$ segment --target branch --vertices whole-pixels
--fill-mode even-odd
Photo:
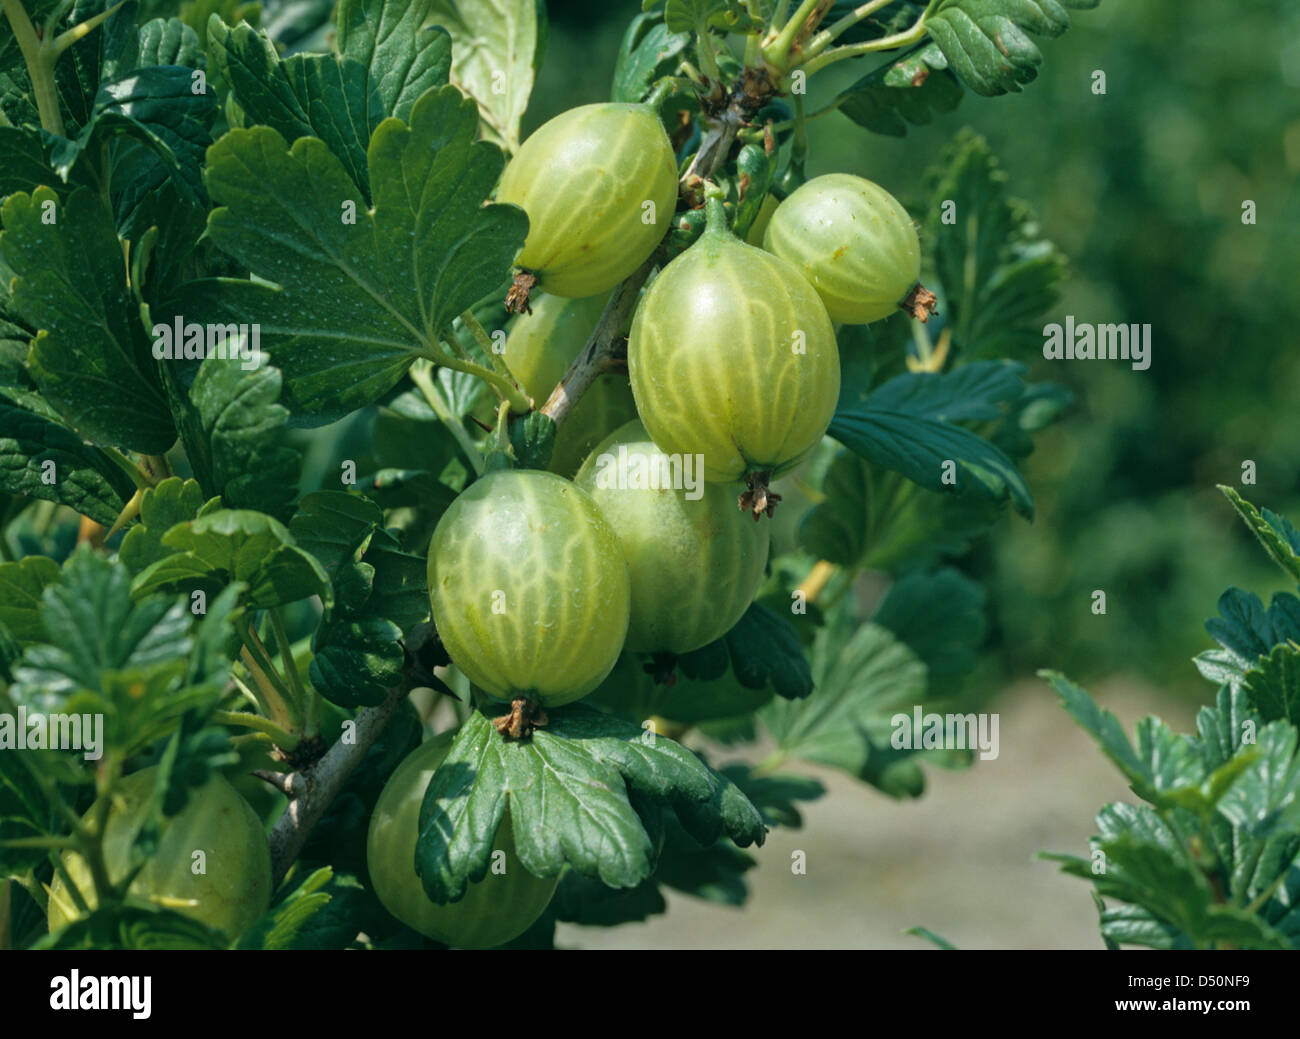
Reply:
[[[765,71],[746,68],[724,99],[715,106],[706,104],[708,127],[700,146],[687,170],[680,179],[682,185],[689,190],[697,177],[710,180],[716,171],[727,159],[738,132],[742,127],[750,125],[756,114],[774,94],[775,86]]]
[[[301,850],[311,832],[340,791],[351,772],[359,764],[411,690],[437,682],[420,661],[424,643],[438,638],[431,622],[417,628],[406,646],[406,662],[399,683],[391,689],[381,705],[364,708],[355,718],[354,742],[338,741],[320,758],[305,768],[286,775],[277,775],[273,781],[270,773],[259,776],[290,795],[290,802],[273,826],[268,838],[272,862],[273,885],[278,886]]]
[[[615,348],[622,338],[622,330],[626,327],[637,302],[640,290],[658,261],[657,250],[637,270],[617,287],[606,306],[586,345],[540,410],[555,422],[558,426],[595,379],[613,367]]]
[[[307,838],[341,789],[346,779],[363,758],[413,686],[404,681],[392,689],[382,704],[362,710],[356,717],[355,741],[351,743],[336,742],[324,756],[302,771],[293,773],[283,779],[280,788],[295,791],[294,796],[270,832],[269,838],[274,886],[278,886],[302,848]]]

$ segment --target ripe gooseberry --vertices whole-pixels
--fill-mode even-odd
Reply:
[[[373,809],[367,836],[367,866],[375,893],[388,912],[417,932],[460,949],[492,948],[512,940],[529,927],[547,907],[560,878],[540,878],[523,867],[517,856],[510,813],[507,807],[494,838],[492,860],[504,864],[504,872],[497,872],[494,866],[482,879],[470,882],[462,899],[442,906],[429,899],[414,865],[420,813],[427,786],[453,744],[455,733],[447,732],[426,741],[404,758],[387,781]]]
[[[743,243],[728,231],[720,199],[709,199],[709,225],[699,240],[667,265],[649,287],[635,313],[628,346],[629,375],[640,418],[656,444],[668,454],[702,455],[706,480],[730,483],[742,479],[765,488],[767,479],[788,471],[821,440],[834,413],[840,386],[839,357],[832,324],[817,293],[793,265],[775,255]],[[766,499],[760,494],[755,498],[756,514]]]
[[[508,700],[524,696],[546,706],[559,706],[585,696],[609,673],[621,649],[627,632],[630,604],[628,569],[618,537],[586,492],[556,474],[535,470],[500,470],[474,481],[448,508],[435,529],[428,552],[428,579],[434,624],[446,650],[457,667],[487,694]]]
[[[763,242],[764,248],[795,265],[817,290],[833,322],[864,325],[896,313],[920,278],[920,247],[916,229],[905,209],[880,185],[850,174],[828,174],[806,182],[779,204],[768,223]]]
[[[604,440],[589,456],[574,481],[589,492],[618,535],[628,561],[631,580],[631,616],[625,648],[632,651],[686,653],[713,641],[734,626],[751,602],[763,578],[769,543],[768,524],[752,524],[735,505],[740,486],[704,482],[692,459],[671,459],[654,444],[641,422],[631,421]]]
[[[183,811],[163,822],[157,849],[130,884],[129,895],[164,905],[220,931],[232,939],[240,935],[268,910],[271,892],[271,867],[269,849],[263,826],[249,805],[225,778],[215,773],[202,788],[191,791]],[[157,769],[155,765],[125,777],[114,792],[103,835],[103,853],[110,881],[121,881],[130,871],[132,846],[150,811]],[[58,872],[50,888],[48,923],[52,932],[82,916]],[[89,864],[76,852],[66,852],[62,863],[91,910],[96,907],[97,897]],[[194,872],[196,851],[203,851],[203,872]],[[84,817],[88,823],[99,811],[93,806]]]
[[[496,201],[520,206],[529,217],[529,232],[517,265],[538,275],[540,288],[555,295],[584,298],[608,291],[638,268],[646,260],[669,228],[677,194],[677,168],[672,146],[656,112],[644,104],[604,103],[579,106],[551,119],[528,138],[503,172]]]

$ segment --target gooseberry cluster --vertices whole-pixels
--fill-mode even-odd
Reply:
[[[602,683],[624,650],[668,660],[717,640],[735,625],[754,598],[765,573],[770,536],[767,522],[779,499],[767,483],[796,467],[824,436],[836,407],[841,382],[835,324],[875,322],[907,303],[920,272],[918,233],[901,205],[881,188],[859,177],[835,173],[806,182],[778,203],[763,199],[760,248],[733,235],[721,192],[706,184],[703,231],[678,255],[663,262],[665,231],[678,204],[679,180],[674,150],[655,110],[646,104],[580,106],[544,124],[524,144],[502,175],[497,200],[521,206],[530,219],[526,243],[518,258],[522,298],[503,353],[511,373],[539,407],[583,352],[618,285],[649,262],[663,265],[639,298],[627,332],[626,373],[602,371],[559,426],[548,470],[498,469],[470,485],[442,516],[429,546],[428,579],[434,623],[451,661],[486,695],[512,705],[496,724],[504,739],[524,739],[547,721],[546,710],[579,700]],[[430,937],[467,947],[498,944],[522,933],[543,910],[555,885],[518,867],[471,883],[465,899],[442,907],[429,900],[413,867],[421,798],[451,736],[424,743],[391,777],[372,819],[368,848],[378,896],[395,916]],[[509,814],[498,828],[495,848],[514,855]]]

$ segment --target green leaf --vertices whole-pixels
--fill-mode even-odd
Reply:
[[[1218,602],[1219,616],[1206,621],[1205,629],[1227,652],[1209,659],[1213,666],[1227,669],[1224,673],[1227,679],[1240,680],[1262,657],[1266,657],[1279,645],[1300,640],[1300,599],[1289,593],[1276,593],[1267,609],[1256,595],[1231,587],[1221,595]]]
[[[392,509],[402,507],[422,507],[429,510],[432,520],[436,521],[455,499],[457,492],[439,479],[434,473],[424,470],[400,469],[381,469],[358,481],[357,488],[366,492],[382,509]]]
[[[137,5],[129,2],[112,13],[98,29],[81,37],[55,63],[55,81],[69,134],[91,122],[100,86],[127,74],[138,65],[139,38],[136,22]],[[77,0],[63,21],[69,27],[103,13],[113,5],[106,0]],[[60,146],[69,147],[71,142],[59,141]]]
[[[799,828],[804,823],[797,803],[817,800],[825,795],[826,789],[820,781],[804,776],[782,773],[760,774],[747,765],[738,764],[721,769],[758,809],[766,825]]]
[[[935,269],[943,288],[947,325],[952,331],[954,347],[968,355],[1023,357],[1040,351],[1042,343],[1042,314],[1056,302],[1066,266],[1064,255],[1043,236],[1042,228],[1026,203],[1007,197],[1007,177],[982,137],[964,130],[948,145],[926,179],[931,192],[922,236],[930,266]]]
[[[749,891],[742,875],[757,865],[756,859],[725,839],[704,845],[693,839],[677,822],[665,818],[665,840],[654,878],[663,885],[704,900],[731,906],[740,906],[746,901]]]
[[[261,324],[262,342],[284,374],[281,403],[294,412],[333,418],[378,400],[398,382],[420,350],[428,349],[453,318],[503,283],[525,236],[526,216],[515,207],[482,204],[500,174],[503,159],[494,145],[474,140],[476,120],[474,105],[451,86],[427,92],[414,105],[410,129],[394,118],[382,122],[371,139],[368,156],[375,207],[366,209],[358,187],[321,141],[302,137],[289,148],[278,132],[266,127],[230,131],[209,150],[208,189],[222,206],[211,214],[208,233],[217,245],[272,285],[222,278],[192,283],[173,304],[176,312],[210,321]],[[344,203],[357,205],[356,224],[343,222]]]
[[[312,642],[313,654],[309,674],[313,687],[330,701],[344,707],[380,704],[401,677],[405,656],[399,627],[383,617],[356,617],[350,614],[325,617],[315,634]]]
[[[1043,57],[1029,35],[1058,36],[1071,25],[1066,8],[1094,8],[1100,0],[939,0],[927,8],[925,26],[960,79],[976,93],[991,96],[1019,90],[1035,78]]]
[[[766,12],[753,12],[751,4],[744,3],[740,0],[666,0],[664,15],[668,27],[675,32],[705,32],[710,27],[719,29],[726,33],[749,33],[760,29],[763,24],[762,16],[770,17],[770,3]],[[724,49],[719,61],[725,64],[727,57]],[[643,4],[643,10],[648,10],[655,5]],[[761,14],[757,19],[753,14]]]
[[[513,152],[519,148],[519,129],[544,52],[547,31],[545,7],[536,0],[500,0],[488,6],[471,0],[432,0],[430,20],[450,32],[452,43],[451,81],[477,102],[485,134]]]
[[[79,435],[90,441],[149,454],[162,454],[172,445],[176,436],[153,356],[151,344],[140,319],[139,308],[126,282],[121,246],[111,220],[97,195],[86,189],[78,190],[62,205],[53,190],[44,187],[29,195],[20,192],[8,198],[0,210],[0,253],[16,275],[12,288],[14,308],[39,332],[31,349],[29,368],[42,393]],[[45,222],[52,213],[56,223]]]
[[[1271,722],[1259,730],[1254,762],[1224,794],[1219,809],[1228,820],[1257,838],[1267,838],[1282,828],[1291,834],[1300,831],[1300,760],[1296,759],[1297,729],[1282,722]]]
[[[557,920],[587,926],[609,927],[624,923],[643,921],[651,916],[666,913],[667,905],[656,881],[649,879],[629,889],[612,888],[570,869],[563,873],[548,910]]]
[[[370,568],[373,578],[369,583],[369,593],[364,605],[368,612],[378,613],[392,620],[407,635],[419,624],[428,619],[430,610],[427,589],[427,564],[423,556],[404,551],[397,539],[384,529],[382,511],[365,497],[341,492],[322,491],[305,496],[290,526],[300,546],[313,554],[322,564],[336,586],[342,583],[340,575],[361,560]]]
[[[867,404],[881,409],[918,415],[947,422],[971,421],[978,422],[994,421],[1002,417],[1002,406],[1019,399],[1024,392],[1023,365],[1009,361],[976,361],[944,373],[914,372],[892,378],[874,390],[867,398]]]
[[[1247,673],[1245,683],[1251,699],[1264,721],[1284,720],[1294,726],[1300,725],[1300,646],[1292,643],[1275,647],[1269,655],[1261,659],[1255,669]]]
[[[934,572],[914,572],[899,579],[892,585],[871,620],[890,630],[921,659],[932,679],[950,679],[974,669],[976,662],[976,651],[986,636],[985,593],[981,586],[956,570],[947,568]]]
[[[129,573],[123,565],[82,547],[65,563],[61,583],[48,585],[42,593],[41,618],[47,641],[27,646],[14,672],[15,684],[9,688],[14,702],[45,713],[100,715],[103,721],[101,753],[115,752],[123,757],[139,751],[169,733],[187,711],[210,711],[222,694],[222,681],[198,682],[188,659],[193,649],[192,618],[181,600],[156,595],[131,602]]]
[[[83,153],[106,147],[116,138],[125,135],[149,148],[185,200],[198,204],[204,200],[201,172],[204,153],[211,141],[211,128],[218,112],[215,92],[205,89],[195,94],[194,69],[169,65],[125,68],[121,78],[100,82],[91,110],[75,138],[59,140],[50,156],[57,172],[65,177]]]
[[[935,113],[952,112],[962,100],[963,92],[940,48],[932,43],[923,43],[858,80],[842,91],[837,101],[839,110],[854,122],[872,132],[899,137],[906,136],[907,125],[930,125]]]
[[[11,276],[0,259],[0,401],[18,406],[23,409],[56,421],[61,421],[57,412],[45,402],[29,372],[26,364],[31,342],[35,337],[35,330],[29,328],[13,313],[7,290]]]
[[[299,53],[281,60],[268,36],[244,24],[229,28],[215,15],[209,20],[208,37],[214,68],[232,87],[247,126],[269,126],[291,143],[302,137],[320,138],[369,201],[373,196],[365,154],[376,128],[389,115],[407,122],[415,100],[428,89],[447,85],[451,58],[449,37],[443,29],[427,25],[431,8],[430,0],[390,3],[373,0],[343,0],[338,9],[338,54]]]
[[[340,492],[321,491],[305,497],[290,526],[300,545],[320,560],[332,583],[334,602],[312,639],[313,657],[309,673],[314,687],[331,701],[345,707],[381,703],[398,680],[406,657],[401,638],[429,617],[426,559],[403,551],[397,538],[383,527],[383,515],[379,507],[365,498]]]
[[[212,356],[203,360],[190,391],[190,400],[196,410],[207,443],[210,474],[206,484],[219,492],[228,508],[261,510],[283,521],[288,519],[296,493],[301,460],[299,452],[283,443],[289,412],[278,402],[282,387],[281,372],[263,361],[250,371],[239,361]]]
[[[851,568],[865,567],[893,572],[918,567],[929,567],[941,559],[965,555],[974,540],[986,533],[1002,513],[1002,505],[982,498],[934,494],[912,484],[901,485],[901,475],[874,467],[851,451],[841,450],[834,456],[820,488],[824,499],[808,511],[799,523],[799,547],[820,558]]]
[[[1103,938],[1114,947],[1124,944],[1140,945],[1155,949],[1173,950],[1178,949],[1189,950],[1195,948],[1194,943],[1177,927],[1163,922],[1148,910],[1140,906],[1120,905],[1104,909],[1100,915],[1100,927]]]
[[[928,490],[962,494],[971,493],[993,501],[1008,499],[1020,514],[1032,519],[1033,503],[1028,486],[1013,461],[1004,452],[980,436],[955,423],[961,421],[988,421],[1002,415],[995,405],[1014,400],[1023,392],[1022,366],[1011,362],[974,362],[944,374],[924,372],[899,375],[877,388],[859,405],[836,412],[828,433],[871,463],[899,472]],[[950,483],[946,475],[949,461],[957,466]]]
[[[1102,750],[1131,783],[1135,792],[1149,800],[1156,798],[1155,779],[1146,760],[1134,749],[1116,716],[1108,710],[1099,707],[1086,691],[1071,682],[1059,673],[1044,671],[1039,674],[1045,678],[1061,698],[1063,705],[1081,727],[1097,741]],[[1149,740],[1153,734],[1149,728],[1144,730]],[[1180,751],[1179,761],[1186,760]]]
[[[1033,436],[1058,420],[1075,401],[1074,393],[1062,385],[1047,382],[1027,384],[1021,397],[1013,403],[990,439],[1013,458],[1025,458],[1035,449]]]
[[[1268,555],[1294,580],[1300,581],[1300,533],[1288,520],[1265,508],[1262,513],[1230,487],[1219,484],[1219,489],[1223,492],[1263,546]]]
[[[688,829],[698,840],[708,829],[744,845],[764,840],[764,828],[757,810],[729,783],[676,742],[647,733],[638,726],[576,704],[548,712],[549,724],[524,741],[505,741],[481,712],[471,715],[429,785],[421,812],[416,864],[426,891],[440,905],[461,898],[468,883],[485,875],[496,830],[508,806],[518,855],[525,868],[539,876],[556,876],[565,864],[614,888],[633,888],[651,874],[655,864],[655,849],[630,796],[673,807],[680,814],[693,810]]]
[[[360,208],[370,197],[365,150],[375,127],[384,117],[377,96],[368,89],[366,68],[354,62],[344,62],[332,54],[298,54],[281,61],[271,40],[245,23],[228,28],[217,15],[212,15],[207,26],[208,52],[215,76],[229,83],[242,115],[238,126],[268,126],[290,143],[306,136],[319,139],[363,195],[356,200]]]
[[[735,677],[742,686],[752,689],[761,689],[769,685],[784,699],[799,699],[809,696],[813,689],[812,674],[798,638],[789,622],[758,602],[750,605],[741,619],[724,637]]]
[[[0,112],[12,125],[33,128],[39,127],[40,120],[29,78],[25,67],[15,67],[6,72],[0,72]],[[3,46],[4,37],[0,37],[0,46]],[[11,39],[11,34],[4,34]]]
[[[119,904],[97,909],[88,916],[40,939],[32,948],[37,949],[81,950],[143,950],[166,951],[196,949],[225,949],[229,945],[223,935],[202,923],[169,909],[135,904]]]
[[[926,668],[911,650],[884,628],[870,622],[853,630],[849,624],[819,630],[814,643],[813,663],[814,693],[805,700],[795,702],[775,700],[758,713],[783,754],[836,767],[880,786],[893,796],[921,792],[910,787],[910,780],[900,786],[895,782],[901,774],[889,775],[889,770],[917,752],[891,747],[892,717],[896,712],[909,712],[924,700],[926,689]]]
[[[41,185],[54,189],[63,198],[85,183],[86,178],[77,175],[67,183],[52,170],[47,155],[47,147],[38,130],[26,127],[0,125],[0,199],[20,191],[31,192]],[[0,293],[4,293],[4,287],[0,287]]]
[[[1264,723],[1243,689],[1226,687],[1219,690],[1215,707],[1202,707],[1197,716],[1197,730],[1203,756],[1209,769],[1217,769],[1233,758],[1245,747],[1253,746]]]
[[[325,908],[331,900],[329,893],[323,890],[334,876],[330,867],[322,867],[307,875],[298,886],[246,931],[239,940],[237,947],[241,949],[281,950],[295,948],[300,935],[315,915]]]
[[[5,847],[5,841],[45,836],[55,831],[52,825],[54,813],[29,765],[31,755],[15,752],[7,746],[0,754],[0,883],[6,878],[21,876],[44,861],[49,853],[45,848]]]
[[[658,15],[644,13],[636,16],[629,25],[621,42],[613,76],[611,101],[636,104],[644,99],[652,83],[662,75],[669,74],[690,41],[689,32],[671,32]]]
[[[354,876],[337,873],[327,865],[308,873],[295,888],[278,900],[264,916],[256,922],[240,938],[235,948],[273,950],[346,949],[357,936],[357,913],[366,893]]]
[[[706,720],[747,715],[774,696],[774,690],[765,685],[755,689],[744,687],[729,669],[729,656],[724,638],[706,647],[711,658],[715,651],[720,659],[718,670],[705,674],[697,672],[695,665],[705,657],[703,650],[679,657],[673,684],[658,684],[651,675],[656,666],[642,654],[622,653],[609,676],[589,697],[588,701],[625,719],[640,724],[655,716],[693,725]]]
[[[1217,903],[1209,882],[1182,848],[1164,841],[1153,842],[1131,826],[1131,814],[1112,813],[1114,832],[1094,844],[1105,856],[1106,871],[1100,875],[1084,874],[1096,883],[1099,894],[1144,906],[1157,918],[1191,938],[1197,945],[1208,946],[1216,942],[1228,942],[1242,948],[1290,948],[1289,943],[1260,918],[1239,907]],[[1132,808],[1115,804],[1111,809]],[[1103,811],[1099,824],[1108,813]]]
[[[38,684],[49,694],[70,694],[79,689],[107,691],[106,675],[118,672],[143,671],[156,664],[171,665],[189,649],[188,622],[177,601],[155,596],[133,604],[129,594],[129,575],[122,565],[97,556],[87,547],[75,552],[64,568],[61,582],[48,584],[42,592],[41,618],[46,634],[43,644],[29,646],[24,655],[20,684]]]
[[[22,645],[47,641],[48,636],[39,614],[40,605],[45,588],[58,583],[60,576],[58,564],[46,556],[30,556],[15,562],[0,563],[0,623]]]
[[[448,84],[453,58],[451,37],[435,17],[436,0],[341,0],[338,10],[338,48],[342,59],[356,61],[368,70],[370,90],[378,96],[382,113],[408,122],[416,98],[429,89]]]
[[[1178,806],[1206,820],[1217,810],[1257,834],[1275,823],[1278,813],[1291,807],[1296,791],[1286,786],[1296,778],[1283,770],[1279,761],[1268,758],[1278,747],[1262,745],[1264,733],[1271,733],[1276,726],[1266,726],[1260,733],[1260,747],[1252,746],[1257,717],[1239,733],[1231,729],[1243,719],[1218,718],[1230,703],[1221,698],[1218,711],[1203,711],[1199,723],[1203,730],[1199,739],[1176,734],[1161,720],[1149,716],[1138,723],[1136,748],[1129,744],[1115,715],[1097,706],[1086,692],[1053,672],[1040,672],[1060,694],[1067,709],[1128,778],[1135,794],[1163,809]],[[1247,825],[1245,812],[1252,803],[1259,811]],[[1258,797],[1262,788],[1272,791],[1269,798]],[[1234,748],[1230,757],[1225,755],[1226,743]],[[1294,730],[1289,730],[1294,747]]]
[[[134,492],[132,482],[121,469],[100,452],[85,444],[64,426],[42,416],[8,404],[0,395],[0,491],[63,504],[105,526],[111,525]]]
[[[155,18],[140,26],[138,42],[139,49],[138,62],[141,67],[156,66],[185,66],[191,68],[203,68],[205,56],[197,32],[178,18]]]
[[[248,586],[247,605],[253,608],[269,608],[316,595],[328,604],[332,597],[327,575],[314,557],[297,546],[288,529],[274,519],[256,511],[221,509],[172,527],[162,538],[162,544],[178,551],[157,561],[136,576],[131,585],[131,595],[138,599],[157,591],[188,592],[200,587],[212,595],[229,583],[239,581]]]
[[[152,487],[146,488],[141,499],[139,521],[128,530],[119,549],[118,557],[134,576],[151,564],[179,550],[162,543],[163,535],[175,525],[194,519],[204,511],[213,511],[221,505],[216,498],[206,502],[197,482],[172,476]]]

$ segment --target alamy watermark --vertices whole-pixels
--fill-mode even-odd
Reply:
[[[981,760],[997,759],[999,752],[999,714],[949,714],[925,713],[918,704],[911,714],[899,713],[892,716],[890,744],[895,749],[902,750],[943,749],[952,750],[979,749]]]
[[[86,760],[97,761],[103,755],[103,714],[73,714],[28,712],[26,706],[18,706],[16,715],[6,713],[0,714],[0,751],[39,749],[82,751]]]
[[[68,975],[55,975],[51,980],[50,1008],[54,1010],[106,1010],[131,1011],[133,1019],[148,1019],[151,1014],[151,976],[127,975],[114,976],[82,975],[78,969],[72,969]]]
[[[1133,370],[1147,370],[1151,362],[1151,324],[1106,324],[1076,323],[1073,315],[1067,315],[1064,325],[1051,323],[1044,326],[1043,357],[1050,360],[1129,360]]]
[[[155,360],[200,360],[208,358],[239,360],[244,371],[254,370],[262,364],[262,353],[260,347],[260,324],[228,324],[185,322],[179,314],[171,324],[157,323],[151,329],[153,340],[152,354]]]
[[[638,490],[683,490],[686,500],[699,500],[704,494],[704,455],[671,455],[658,452],[629,451],[627,445],[620,445],[616,452],[603,452],[595,459],[596,471],[595,485],[599,489]]]

